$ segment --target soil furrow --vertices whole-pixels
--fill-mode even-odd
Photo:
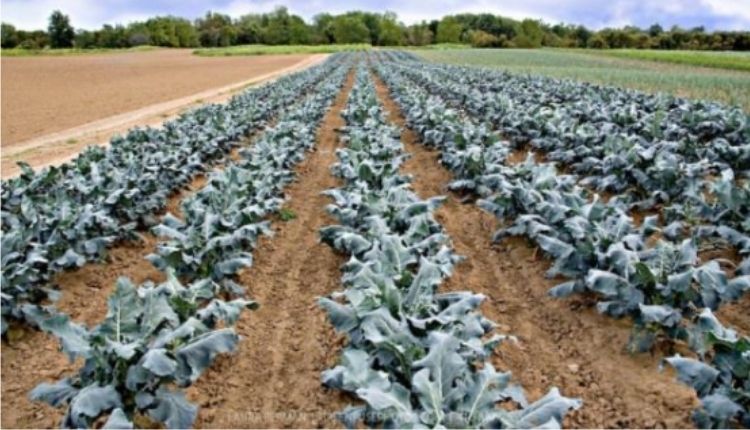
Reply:
[[[341,395],[324,389],[320,382],[320,372],[336,363],[337,352],[343,340],[336,336],[323,311],[317,306],[316,299],[340,288],[340,267],[344,260],[319,240],[318,229],[335,221],[324,211],[329,199],[320,193],[336,186],[338,181],[329,173],[329,167],[336,161],[337,129],[344,125],[340,114],[353,83],[353,74],[350,74],[342,91],[325,117],[317,135],[317,147],[297,169],[297,181],[287,189],[288,204],[285,208],[297,216],[288,222],[278,220],[273,223],[274,238],[261,238],[253,266],[240,275],[239,280],[248,290],[248,295],[261,304],[257,311],[245,313],[236,326],[242,338],[237,352],[220,358],[189,391],[189,398],[202,406],[196,426],[232,428],[337,426],[332,414],[344,407],[346,401]]]
[[[63,412],[42,402],[30,402],[27,394],[40,382],[56,380],[75,371],[81,363],[71,364],[59,349],[59,341],[53,336],[38,330],[19,326],[9,329],[8,339],[2,341],[2,428],[48,428],[58,426]],[[159,239],[148,231],[140,231],[141,241],[123,241],[109,249],[106,261],[88,263],[78,269],[61,272],[54,277],[53,283],[60,286],[61,296],[55,306],[77,322],[92,326],[98,323],[106,314],[108,297],[114,289],[116,279],[124,275],[137,284],[150,280],[157,282],[164,280],[164,275],[143,257],[155,250]],[[182,200],[202,187],[205,182],[205,175],[199,175],[185,188],[174,194],[167,202],[167,211],[174,211]]]
[[[71,364],[59,349],[59,341],[53,336],[42,331],[16,326],[9,331],[8,339],[2,341],[2,428],[48,428],[57,426],[63,414],[62,410],[53,408],[42,402],[33,402],[28,399],[28,393],[41,382],[57,380],[79,368],[80,363]],[[146,281],[162,282],[166,277],[143,257],[155,251],[160,239],[147,230],[138,232],[143,240],[121,241],[108,250],[106,261],[88,263],[79,268],[59,273],[52,280],[60,288],[61,296],[55,306],[74,320],[90,327],[95,325],[106,315],[108,299],[119,277],[127,277],[137,285]],[[209,173],[223,168],[228,161],[222,161],[205,173],[197,174],[189,184],[175,192],[168,200],[162,215],[169,212],[181,218],[180,205],[182,201],[202,188],[208,180]],[[239,149],[251,145],[255,137],[262,133],[262,129],[245,138],[239,147],[232,149],[225,160],[236,159]]]
[[[403,127],[402,140],[411,157],[403,167],[403,172],[413,175],[413,188],[423,198],[446,194],[447,199],[435,215],[453,241],[456,252],[468,258],[457,265],[455,272],[442,287],[448,290],[468,290],[486,295],[487,299],[482,307],[483,314],[499,324],[498,331],[517,336],[518,343],[506,342],[496,352],[492,360],[498,368],[512,371],[514,380],[525,388],[530,399],[540,398],[551,386],[557,386],[564,395],[583,398],[584,407],[566,418],[565,427],[595,428],[600,427],[692,427],[690,414],[698,402],[692,390],[676,381],[672,372],[658,373],[659,357],[645,354],[632,356],[623,350],[629,336],[631,324],[599,315],[592,307],[579,299],[561,300],[549,297],[546,291],[557,283],[544,277],[547,261],[541,261],[534,249],[521,239],[506,241],[500,246],[491,245],[491,236],[497,224],[494,218],[471,203],[462,204],[459,197],[450,194],[445,188],[451,179],[450,173],[439,164],[439,154],[421,145],[415,133],[406,127],[404,118],[382,81],[376,78],[377,90],[388,111],[391,121]]]
[[[147,229],[137,232],[143,240],[133,241],[121,241],[109,250],[106,260],[102,262],[88,263],[80,268],[62,272],[56,275],[53,282],[60,287],[62,294],[56,305],[61,312],[70,315],[72,319],[90,326],[97,324],[106,313],[108,297],[114,289],[117,278],[127,277],[137,284],[150,280],[158,283],[165,280],[165,275],[144,258],[147,254],[156,252],[156,247],[162,240]],[[166,202],[164,210],[156,216],[157,220],[168,213],[183,219],[181,203],[200,190],[207,184],[212,173],[222,171],[228,163],[240,160],[239,151],[252,145],[255,139],[263,133],[265,129],[273,126],[275,119],[241,141],[240,145],[232,149],[223,160],[212,166],[208,171],[195,175],[190,183],[172,194]]]

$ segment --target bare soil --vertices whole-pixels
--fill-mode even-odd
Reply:
[[[491,244],[492,233],[497,227],[495,219],[470,202],[464,203],[445,189],[451,178],[450,173],[439,164],[439,154],[421,145],[415,133],[406,128],[404,118],[382,81],[376,79],[378,93],[393,122],[403,127],[402,140],[412,157],[403,165],[404,172],[413,175],[413,188],[423,199],[443,194],[448,198],[435,215],[451,238],[457,253],[467,257],[442,287],[447,290],[468,290],[488,296],[482,307],[483,314],[499,324],[498,331],[517,336],[518,343],[506,342],[496,351],[492,361],[497,368],[511,371],[515,381],[524,387],[530,399],[537,399],[553,386],[557,386],[565,396],[583,398],[583,407],[566,418],[565,427],[594,428],[693,427],[689,415],[698,402],[692,390],[676,381],[672,372],[658,372],[659,357],[648,355],[630,355],[622,350],[630,333],[631,324],[599,315],[594,309],[575,300],[559,300],[547,296],[547,290],[556,284],[543,276],[548,264],[536,257],[537,252],[522,240],[511,240],[498,247]]]
[[[344,88],[327,114],[318,132],[316,148],[297,169],[297,181],[287,189],[288,209],[297,216],[292,221],[274,221],[274,238],[261,238],[253,266],[241,274],[239,280],[248,290],[248,295],[261,304],[257,311],[246,313],[237,324],[237,330],[242,338],[236,353],[222,357],[189,390],[188,398],[201,406],[197,427],[226,428],[311,428],[339,426],[332,415],[346,406],[348,400],[340,394],[323,388],[320,381],[321,372],[335,364],[343,338],[337,337],[325,314],[317,304],[317,298],[341,289],[339,268],[346,260],[319,240],[319,228],[336,222],[326,213],[325,206],[331,201],[321,192],[337,186],[337,179],[330,174],[329,168],[336,160],[335,151],[338,140],[336,129],[345,124],[339,114],[344,107],[353,82],[353,73],[350,73]]]
[[[71,160],[89,145],[107,146],[114,135],[123,134],[133,127],[160,127],[165,121],[170,120],[195,107],[207,103],[222,103],[238,92],[247,88],[311,66],[324,61],[328,54],[307,55],[286,67],[271,67],[274,65],[259,62],[258,67],[244,78],[222,86],[215,86],[199,92],[191,92],[186,96],[164,100],[135,109],[91,121],[66,129],[45,134],[12,144],[5,144],[4,137],[0,165],[0,175],[4,179],[18,175],[22,171],[16,163],[23,161],[35,169],[61,164]],[[227,70],[234,71],[233,65],[225,65]],[[109,103],[116,106],[116,100],[112,99]],[[139,83],[131,87],[145,86]],[[268,68],[272,71],[263,74]],[[97,104],[103,101],[95,99]],[[153,90],[146,87],[147,92]],[[81,121],[87,119],[82,116]]]
[[[154,51],[61,57],[2,57],[2,149],[31,138],[164,101],[191,95],[209,89],[244,80],[295,64],[308,57],[307,55],[279,55],[240,57],[221,57],[211,58],[192,55],[191,50],[171,49]]]

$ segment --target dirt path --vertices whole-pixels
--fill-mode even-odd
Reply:
[[[648,427],[692,427],[690,415],[697,402],[692,390],[676,382],[671,374],[658,372],[659,357],[644,355],[632,356],[622,351],[630,332],[630,324],[598,315],[594,309],[575,300],[561,300],[548,297],[546,291],[556,283],[543,277],[548,262],[535,258],[534,251],[521,240],[510,241],[501,247],[492,247],[490,239],[497,222],[473,204],[462,204],[444,188],[452,180],[449,172],[439,165],[438,153],[421,146],[415,133],[405,128],[401,138],[412,157],[405,163],[403,171],[414,176],[413,187],[422,198],[445,194],[448,198],[435,216],[451,238],[457,253],[466,257],[443,287],[447,290],[468,290],[484,294],[488,297],[482,309],[485,316],[500,324],[498,331],[518,336],[518,345],[508,343],[500,347],[493,358],[494,364],[501,369],[512,371],[515,381],[523,386],[531,399],[539,398],[552,386],[557,386],[564,395],[583,398],[583,408],[566,418],[565,427],[593,428]],[[404,128],[405,121],[382,81],[376,80],[378,94],[385,103],[391,120]]]
[[[90,81],[78,82],[74,85],[54,85],[57,91],[74,91],[70,94],[24,101],[27,94],[15,94],[26,85],[24,79],[17,83],[3,85],[4,96],[3,100],[2,179],[17,175],[20,171],[16,163],[22,160],[37,168],[60,164],[70,160],[88,145],[106,145],[113,136],[136,126],[158,126],[189,109],[205,103],[221,103],[245,88],[275,79],[283,75],[323,62],[328,55],[296,56],[228,62],[205,63],[203,59],[198,63],[186,52],[158,51],[165,61],[154,64],[154,57],[118,62],[117,57],[100,66],[103,70],[96,69]],[[21,126],[30,129],[41,126],[55,131],[48,134],[39,132],[27,140],[15,141],[5,136]],[[166,77],[180,77],[183,72],[192,71],[198,77],[183,76],[183,81],[178,84],[161,82]],[[72,99],[80,101],[73,110],[53,104]],[[131,76],[121,76],[124,70],[136,69],[135,76],[141,76],[137,82],[130,82]],[[5,81],[19,73],[14,63],[12,68],[3,75]],[[49,66],[45,62],[40,79],[59,79],[50,77]],[[36,108],[19,119],[15,117],[21,109]],[[43,118],[52,107],[56,115],[52,118]],[[129,93],[128,97],[110,92],[122,91],[124,87]],[[58,123],[76,125],[71,128],[60,129]],[[74,66],[59,63],[64,76],[66,68]],[[97,74],[106,74],[106,86],[102,86],[102,77]],[[10,105],[14,95],[21,100]],[[111,116],[101,117],[110,111],[115,113]],[[113,106],[101,107],[102,102]],[[17,122],[32,121],[31,125]],[[119,54],[125,56],[138,54]]]
[[[340,289],[340,267],[344,260],[319,240],[318,229],[335,221],[326,214],[325,207],[331,201],[320,193],[337,185],[337,181],[330,173],[329,168],[336,160],[334,151],[337,144],[336,128],[344,125],[340,113],[353,82],[353,74],[349,75],[345,87],[326,116],[319,131],[317,147],[297,169],[298,180],[287,189],[288,207],[297,217],[289,222],[275,221],[273,238],[262,238],[252,267],[240,275],[240,283],[247,287],[250,296],[262,305],[257,311],[247,313],[238,323],[237,328],[242,340],[236,353],[221,358],[189,391],[189,398],[201,406],[197,427],[245,428],[252,427],[303,427],[338,426],[331,414],[344,408],[347,402],[339,394],[325,390],[320,383],[321,372],[335,363],[342,339],[337,338],[324,313],[316,304],[316,298]]]

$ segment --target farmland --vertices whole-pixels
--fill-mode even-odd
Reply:
[[[724,69],[750,71],[750,54],[743,52],[680,51],[641,50],[625,49],[609,50],[594,51],[594,53],[615,57],[665,62],[688,65],[710,67]]]
[[[190,50],[154,50],[156,51],[62,57],[2,58],[3,79],[2,139],[3,149],[26,140],[153,104],[190,95],[290,66],[302,60],[305,56],[270,56],[248,59],[207,60],[191,55]]]
[[[236,95],[226,103],[201,106],[156,129],[134,129],[105,147],[88,148],[68,164],[36,171],[24,166],[21,176],[2,182],[3,427],[167,426],[212,428],[369,426],[374,427],[750,427],[750,122],[743,108],[481,67],[463,67],[438,61],[497,64],[493,51],[371,51],[332,54],[322,63]]]
[[[344,44],[322,45],[257,45],[241,45],[223,48],[210,48],[198,49],[194,51],[194,55],[205,56],[241,56],[264,55],[301,54],[330,53],[354,51],[366,51],[373,47],[368,44]]]
[[[224,58],[208,59],[195,56],[188,50],[153,50],[145,52],[103,53],[94,55],[44,56],[29,58],[2,58],[3,78],[2,117],[2,178],[18,175],[17,161],[23,160],[34,166],[47,166],[69,160],[88,145],[103,143],[135,126],[158,125],[186,110],[206,103],[225,101],[234,93],[247,86],[320,61],[324,55],[272,55],[254,58]]]
[[[745,70],[723,70],[715,68],[699,67],[701,58],[705,61],[714,61],[722,54],[710,53],[691,56],[679,51],[661,51],[657,54],[641,51],[632,54],[628,51],[606,50],[601,51],[552,49],[533,50],[513,49],[458,49],[417,51],[420,56],[435,62],[496,68],[515,73],[526,73],[630,88],[653,93],[662,92],[688,98],[712,100],[741,107],[750,113],[750,74]],[[727,53],[730,62],[736,63],[748,68],[748,55],[743,53]],[[685,59],[690,65],[655,61],[661,58],[674,60]]]

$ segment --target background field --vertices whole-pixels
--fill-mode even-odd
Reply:
[[[307,55],[268,56],[251,58],[205,58],[193,55],[189,49],[160,49],[146,52],[125,52],[109,55],[79,55],[64,57],[2,58],[2,144],[4,148],[26,140],[153,104],[191,95],[202,91],[245,80],[289,66],[305,59]]]
[[[601,55],[619,58],[645,60],[718,68],[725,69],[750,71],[750,52],[722,51],[648,50],[622,49],[611,49],[607,50],[579,50],[579,52],[597,55]]]
[[[369,44],[342,44],[320,45],[257,45],[243,45],[220,48],[206,48],[194,50],[194,54],[201,56],[237,56],[260,55],[299,54],[332,53],[350,51],[361,51],[368,50],[373,47]]]
[[[653,61],[654,55],[646,60],[615,57],[632,55],[626,51],[591,51],[539,49],[534,50],[512,49],[447,49],[443,50],[423,50],[414,52],[431,61],[463,65],[489,67],[507,70],[511,72],[536,74],[559,78],[569,78],[601,84],[612,85],[652,92],[665,92],[683,97],[712,100],[740,106],[750,113],[750,73],[739,70],[726,70],[683,64]],[[672,58],[684,58],[682,53],[674,51],[665,51],[658,54]]]
[[[18,57],[41,56],[61,56],[80,55],[103,54],[108,54],[134,52],[141,52],[154,50],[161,48],[145,45],[131,48],[91,48],[87,49],[73,48],[49,49],[22,49],[18,48],[10,49],[4,49],[0,50],[0,56],[5,57]]]

